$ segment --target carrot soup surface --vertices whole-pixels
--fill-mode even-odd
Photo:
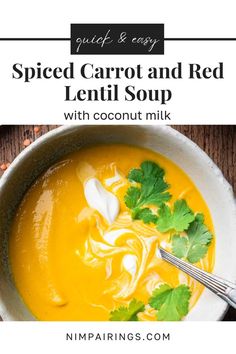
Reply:
[[[129,171],[133,168],[139,168],[142,162],[147,160],[155,162],[165,170],[165,178],[170,186],[169,191],[172,197],[168,204],[172,207],[177,199],[184,198],[193,211],[203,213],[207,227],[213,232],[213,226],[209,210],[201,194],[188,176],[175,164],[163,156],[143,148],[120,144],[98,145],[82,149],[65,157],[40,176],[26,193],[17,211],[10,237],[9,250],[11,267],[16,286],[23,300],[35,317],[40,320],[49,320],[108,321],[112,311],[120,306],[127,306],[132,299],[137,299],[147,304],[153,290],[163,283],[167,283],[174,287],[183,284],[188,285],[192,293],[190,301],[190,309],[196,304],[203,290],[203,286],[182,272],[161,259],[156,253],[156,248],[161,246],[170,251],[170,232],[160,233],[153,224],[146,224],[140,220],[132,220],[131,213],[125,204],[124,197],[130,184],[127,178]],[[197,266],[209,272],[213,269],[215,244],[212,242],[205,257],[198,262]],[[146,306],[145,311],[139,316],[139,320],[156,320],[153,310]],[[109,207],[101,204],[98,195],[107,198]]]

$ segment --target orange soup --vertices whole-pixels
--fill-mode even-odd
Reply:
[[[18,209],[11,232],[9,249],[11,266],[16,286],[24,301],[35,317],[40,320],[49,320],[108,321],[112,311],[120,306],[127,306],[133,298],[147,304],[153,290],[163,283],[175,287],[182,283],[188,285],[192,294],[189,305],[191,309],[200,297],[203,287],[199,283],[161,259],[156,254],[156,248],[160,246],[171,251],[170,240],[172,232],[160,232],[152,223],[146,224],[140,220],[132,220],[131,213],[123,199],[131,182],[126,177],[132,168],[138,168],[143,161],[153,161],[165,170],[165,179],[170,184],[169,192],[172,196],[168,204],[171,208],[176,200],[182,198],[195,213],[199,212],[204,214],[206,226],[213,232],[212,220],[207,206],[201,194],[191,180],[180,168],[167,158],[147,149],[119,144],[90,146],[67,156],[50,168],[38,178],[25,195]],[[205,257],[195,264],[204,270],[212,271],[214,260],[214,242],[212,242]],[[139,316],[139,320],[156,320],[153,310],[147,305],[144,312]],[[108,204],[104,205],[100,203],[102,196],[106,196]]]

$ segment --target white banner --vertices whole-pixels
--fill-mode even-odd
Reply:
[[[149,351],[162,352],[169,354],[176,352],[196,354],[200,352],[224,352],[228,350],[233,350],[235,343],[234,335],[236,328],[235,322],[180,322],[176,323],[172,322],[151,322],[147,323],[123,322],[121,323],[107,322],[7,322],[0,324],[0,336],[1,350],[6,353],[18,353],[31,354],[32,352],[36,354],[44,352],[71,353],[114,353],[145,352]]]
[[[165,42],[165,55],[126,55],[122,56],[114,55],[106,56],[70,55],[70,42],[27,41],[5,42],[0,42],[1,53],[0,78],[1,99],[0,112],[0,124],[7,124],[143,124],[234,124],[236,115],[235,96],[234,88],[236,79],[235,63],[236,42],[197,42],[191,41]],[[142,66],[142,78],[127,79],[121,73],[121,78],[102,79],[89,77],[96,75],[96,70],[106,71],[106,68],[128,68],[136,70],[137,66]],[[37,76],[37,69],[69,69],[73,64],[73,78],[41,78]],[[168,68],[169,72],[177,69],[181,78],[152,79],[148,77],[150,70],[157,70],[158,74],[164,68]],[[194,62],[200,73],[200,78],[190,79],[191,67]],[[209,79],[203,77],[204,70],[215,71],[216,77],[211,73]],[[86,78],[81,75],[81,68],[86,65]],[[31,79],[26,77],[26,70],[31,77],[35,76]]]
[[[191,9],[188,1],[158,3],[153,1],[138,5],[137,1],[119,1],[113,8],[108,0],[82,2],[74,1],[59,7],[57,1],[41,1],[35,12],[31,7],[31,1],[23,0],[20,5],[11,1],[6,2],[0,14],[0,89],[1,93],[0,116],[0,124],[165,124],[234,124],[236,115],[235,94],[236,71],[235,66],[236,45],[235,6],[234,2],[226,1],[223,6],[219,1],[200,1]],[[163,23],[165,27],[164,55],[70,55],[70,23],[130,23],[131,19],[135,23]],[[88,64],[85,76],[80,73],[83,66]],[[129,72],[135,70],[135,76],[124,74],[127,67]],[[73,64],[73,75],[66,69]],[[24,40],[24,38],[39,38],[47,40]],[[150,70],[155,71],[156,75],[149,77]],[[96,69],[104,72],[96,77]],[[140,75],[137,74],[137,67],[140,67]],[[186,41],[185,38],[200,39]],[[120,76],[115,75],[119,70]],[[107,69],[111,75],[107,75]]]

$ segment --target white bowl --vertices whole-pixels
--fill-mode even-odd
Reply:
[[[22,197],[33,181],[47,168],[65,154],[85,146],[96,143],[126,143],[151,149],[169,158],[184,170],[190,177],[201,192],[210,210],[215,229],[216,243],[216,253],[214,273],[231,281],[236,281],[236,206],[231,186],[227,182],[218,168],[206,154],[193,142],[175,130],[167,126],[124,126],[66,126],[58,128],[46,134],[34,142],[17,157],[2,177],[0,181],[0,314],[4,320],[30,320],[34,319],[20,297],[13,283],[8,258],[8,235],[14,213]],[[211,292],[205,289],[198,302],[187,316],[185,320],[220,320],[227,309],[226,303]]]

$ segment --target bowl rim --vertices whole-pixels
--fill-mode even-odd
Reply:
[[[233,189],[229,182],[227,181],[219,167],[216,165],[206,152],[201,149],[196,143],[186,136],[180,132],[170,126],[166,125],[138,125],[140,127],[146,130],[152,129],[156,130],[157,129],[173,136],[179,140],[184,141],[186,145],[191,147],[195,149],[197,154],[199,154],[204,160],[212,169],[216,178],[220,181],[222,185],[229,197],[232,203],[232,216],[236,218],[236,200],[234,194]],[[77,125],[63,125],[56,128],[52,130],[47,132],[38,138],[29,146],[18,154],[9,167],[0,178],[0,191],[8,180],[14,173],[15,168],[17,167],[21,160],[26,158],[32,154],[32,152],[47,140],[62,133],[68,133],[74,130],[78,130],[84,126],[93,128],[94,127],[104,127],[104,125],[100,126],[96,125],[88,125],[84,124],[79,126]],[[7,320],[12,320],[5,308],[4,303],[0,296],[0,315],[4,321]],[[229,307],[227,303],[222,301],[221,306],[221,313],[216,319],[217,322],[222,319],[227,311]],[[111,125],[107,124],[106,126],[115,128],[130,127],[131,129],[137,125],[127,125],[123,124],[115,125]],[[232,269],[231,273],[236,280],[236,267],[235,270]]]

